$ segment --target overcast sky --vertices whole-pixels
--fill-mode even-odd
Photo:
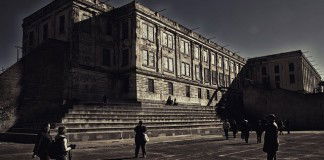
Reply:
[[[172,19],[189,28],[194,28],[201,27],[197,31],[208,38],[217,37],[213,40],[221,45],[230,45],[228,48],[246,58],[295,50],[301,50],[307,52],[306,54],[321,74],[324,73],[324,35],[324,0],[139,0],[139,2],[154,10],[166,9],[162,14]],[[53,0],[0,0],[0,16],[1,20],[0,27],[0,67],[7,67],[14,63],[16,59],[16,54],[15,45],[21,45],[22,33],[22,19]],[[130,2],[130,0],[110,0],[110,3],[117,7]]]

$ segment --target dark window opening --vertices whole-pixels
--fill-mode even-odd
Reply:
[[[276,65],[274,69],[275,71],[275,73],[279,73],[279,65]]]
[[[112,35],[112,24],[109,22],[107,22],[106,25],[106,34],[108,35]]]
[[[60,16],[59,21],[59,32],[60,34],[64,34],[65,32],[65,16],[63,15],[64,16]]]
[[[294,63],[290,63],[289,66],[289,70],[290,72],[294,71]]]
[[[267,75],[266,67],[262,67],[262,75]]]
[[[154,93],[154,80],[152,79],[148,79],[148,91]]]
[[[186,86],[186,97],[190,97],[190,86]]]
[[[111,57],[110,50],[104,49],[103,52],[103,60],[102,61],[104,66],[110,66],[111,64]]]
[[[290,84],[294,84],[295,82],[295,75],[291,74],[290,77]]]
[[[208,90],[206,90],[207,97],[205,98],[210,99],[210,91]]]
[[[275,76],[275,81],[277,81],[275,82],[280,81],[280,76]]]
[[[212,71],[212,84],[215,85],[217,84],[218,77],[217,76],[217,72],[216,71]]]
[[[175,94],[173,92],[173,83],[169,82],[168,83],[168,91],[170,95],[171,95]]]
[[[48,37],[48,24],[45,24],[43,27],[43,40],[46,40]]]
[[[124,50],[123,49],[122,56],[122,62],[121,66],[127,66],[129,63],[129,54],[128,49]]]
[[[204,78],[206,83],[209,83],[210,81],[210,70],[206,68],[204,68]]]
[[[280,83],[278,81],[276,84],[276,88],[280,88]]]
[[[128,30],[129,30],[128,27],[128,22],[126,21],[122,23],[122,39],[128,39],[128,33],[129,35]]]
[[[202,97],[201,88],[198,88],[198,98],[201,99]]]

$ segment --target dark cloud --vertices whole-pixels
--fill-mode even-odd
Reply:
[[[324,23],[322,16],[324,13],[324,0],[270,0],[179,0],[139,0],[139,2],[156,11],[166,9],[162,14],[180,23],[189,28],[201,27],[196,31],[208,37],[216,37],[214,40],[222,45],[228,44],[230,49],[234,51],[238,51],[241,56],[248,57],[252,57],[300,49],[307,52],[317,64],[315,67],[324,70],[324,64],[320,64],[324,59],[324,48],[322,43],[324,42]],[[15,59],[15,51],[13,45],[21,43],[22,32],[21,29],[22,18],[32,13],[32,12],[50,2],[50,0],[13,0],[9,1],[0,1],[0,12],[1,24],[0,29],[1,33],[0,38],[0,66],[12,64]],[[131,1],[129,0],[109,0],[115,6],[120,6]]]

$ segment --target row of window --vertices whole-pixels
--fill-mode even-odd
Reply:
[[[288,68],[289,72],[294,72],[295,68],[294,63],[289,63]],[[279,74],[280,72],[280,70],[279,65],[275,65],[274,68],[274,72],[275,74]],[[267,68],[266,67],[262,67],[261,70],[261,74],[263,75],[267,75]]]
[[[155,92],[154,80],[152,79],[148,79],[148,87],[147,91],[153,93]],[[168,82],[167,85],[168,83],[168,94],[173,95],[174,95],[174,86],[172,82]],[[190,86],[185,86],[185,96],[187,97],[191,97],[191,91]],[[202,99],[202,89],[200,88],[198,88],[198,98],[201,99]],[[210,92],[207,88],[206,91],[206,98],[208,99],[212,98],[210,96]],[[217,94],[215,97],[216,101],[217,99]]]

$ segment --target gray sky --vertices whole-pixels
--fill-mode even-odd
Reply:
[[[308,51],[306,54],[321,74],[324,73],[324,54],[324,16],[324,0],[139,0],[139,2],[154,10],[167,9],[162,14],[172,19],[189,28],[195,28],[200,27],[197,32],[208,37],[218,37],[213,40],[221,45],[230,45],[228,48],[246,58],[294,50]],[[1,20],[0,31],[0,67],[4,66],[7,67],[14,63],[16,58],[16,54],[15,45],[21,45],[22,33],[22,19],[48,3],[52,0],[0,0],[0,16]],[[128,3],[131,0],[112,0],[108,3],[118,6]]]

